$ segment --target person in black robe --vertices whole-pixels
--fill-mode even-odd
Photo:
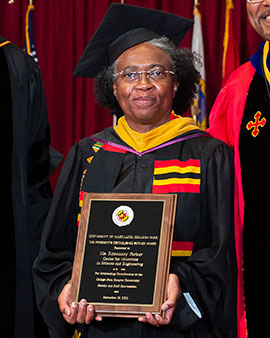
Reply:
[[[51,337],[102,337],[107,338],[128,337],[209,338],[223,337],[236,338],[236,289],[237,273],[233,221],[233,196],[234,186],[233,153],[226,144],[211,137],[196,126],[192,119],[178,116],[189,108],[195,96],[200,77],[196,67],[197,58],[190,50],[176,48],[191,24],[189,20],[166,13],[133,6],[112,4],[99,28],[87,47],[74,72],[76,76],[95,77],[96,95],[99,102],[110,109],[118,118],[117,125],[80,141],[73,146],[66,160],[61,173],[43,233],[40,251],[33,268],[38,305],[48,326]],[[94,306],[83,299],[77,303],[70,300],[71,276],[83,195],[88,192],[107,193],[176,193],[178,197],[172,251],[167,298],[162,307],[165,313],[164,317],[147,313],[137,319],[117,318],[106,318],[96,314]],[[119,18],[124,19],[119,26]]]
[[[268,119],[270,107],[270,34],[269,17],[270,1],[247,0],[246,5],[247,15],[250,25],[263,40],[248,61],[241,65],[232,73],[219,93],[211,110],[209,118],[209,134],[225,142],[234,150],[235,164],[235,233],[238,267],[238,338],[251,338],[264,337],[269,334],[268,313],[266,306],[270,301],[268,281],[270,277],[270,273],[267,268],[269,255],[268,236],[268,200],[265,193],[270,190],[270,177],[264,173],[268,162],[267,151],[270,140],[269,136],[270,126]]]
[[[1,297],[0,304],[1,332],[3,336],[14,337],[48,337],[48,331],[36,306],[32,275],[32,264],[38,253],[42,229],[48,212],[52,197],[51,185],[48,178],[53,168],[50,155],[50,128],[47,117],[47,112],[43,85],[38,65],[31,56],[27,55],[22,49],[11,43],[5,37],[0,37],[0,110],[5,119],[3,124],[2,141],[4,152],[3,178],[7,181],[3,206],[2,212],[6,217],[2,225],[1,266]]]

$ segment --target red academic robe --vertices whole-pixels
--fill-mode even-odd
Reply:
[[[216,100],[210,113],[209,122],[209,127],[207,131],[210,135],[219,139],[225,142],[234,149],[235,155],[234,159],[235,169],[235,233],[236,249],[238,265],[238,297],[237,301],[238,329],[238,338],[247,338],[246,320],[244,304],[244,292],[243,269],[243,233],[244,211],[244,201],[242,184],[240,159],[239,150],[239,135],[247,97],[250,85],[256,70],[249,61],[238,68],[232,73],[225,85],[220,92]]]

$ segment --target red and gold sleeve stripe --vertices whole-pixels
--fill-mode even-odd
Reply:
[[[83,197],[86,192],[84,191],[80,191],[79,198],[79,206],[81,210],[83,203]],[[77,223],[78,227],[79,227],[81,215],[81,213],[79,213],[77,217]]]
[[[189,182],[183,179],[179,179],[175,180],[176,181],[170,180],[156,181],[153,182],[152,192],[155,193],[200,193],[200,185],[198,182],[190,181]]]
[[[175,159],[176,160],[160,161],[155,161],[154,168],[154,173],[152,193],[157,193],[183,192],[191,193],[200,193],[200,177],[201,171],[200,164],[200,160],[190,159],[186,161],[182,161]]]
[[[191,255],[193,251],[193,242],[189,242],[173,241],[172,246],[172,256],[175,257],[184,257],[191,256]]]
[[[154,174],[161,174],[174,172],[183,173],[193,173],[200,174],[200,160],[198,160],[190,159],[186,161],[182,161],[175,159],[176,160],[160,161],[155,161],[155,167]]]

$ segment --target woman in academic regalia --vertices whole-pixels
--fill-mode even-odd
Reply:
[[[86,49],[75,71],[75,75],[95,78],[97,100],[118,116],[118,124],[83,140],[73,146],[67,158],[57,185],[55,195],[46,224],[39,255],[34,266],[35,285],[40,308],[52,337],[103,337],[107,338],[126,337],[166,337],[170,338],[198,337],[202,338],[219,337],[236,338],[236,264],[233,229],[233,154],[229,147],[200,130],[190,118],[183,118],[179,115],[187,110],[192,103],[200,77],[195,67],[197,58],[188,50],[176,48],[191,25],[190,20],[166,13],[133,6],[113,4]],[[167,298],[162,307],[165,313],[164,317],[147,313],[137,319],[117,318],[103,318],[95,312],[94,306],[83,299],[76,303],[70,300],[71,275],[78,229],[77,220],[80,214],[82,198],[85,192],[110,193],[177,193],[177,206]]]

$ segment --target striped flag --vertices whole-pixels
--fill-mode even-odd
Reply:
[[[37,54],[35,48],[34,38],[33,31],[33,19],[34,5],[28,5],[25,22],[25,51],[34,58],[35,61],[38,62]]]
[[[222,86],[223,86],[231,73],[240,65],[240,61],[238,49],[236,41],[234,32],[233,19],[233,10],[234,6],[233,4],[233,0],[226,0],[225,24],[225,28],[223,45],[224,49],[223,52],[222,75]]]
[[[192,111],[192,115],[196,122],[198,126],[204,130],[206,129],[207,125],[206,101],[206,96],[205,73],[204,51],[203,40],[201,25],[201,15],[198,9],[198,1],[196,1],[194,7],[194,23],[192,41],[192,51],[200,55],[201,59],[201,64],[198,70],[200,72],[201,76],[198,93],[196,98],[194,101],[191,111]]]

